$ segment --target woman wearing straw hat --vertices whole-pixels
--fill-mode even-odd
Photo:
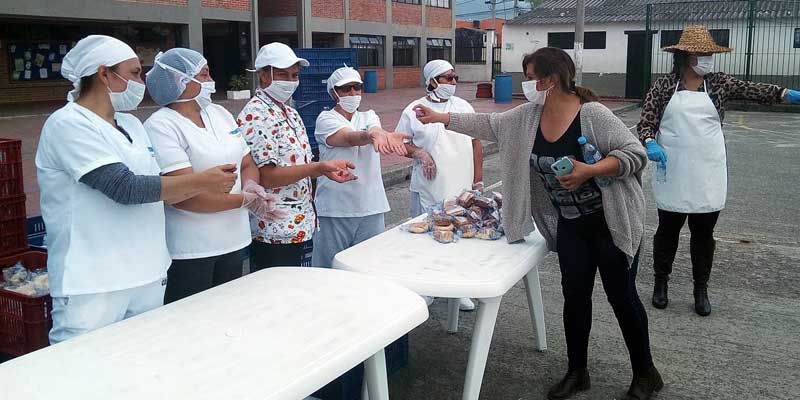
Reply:
[[[678,44],[662,49],[674,54],[674,66],[671,73],[658,79],[647,94],[638,128],[640,138],[647,148],[648,158],[657,163],[654,168],[653,191],[658,206],[659,226],[654,237],[653,262],[655,282],[652,304],[661,310],[668,305],[667,283],[679,242],[679,233],[687,219],[691,230],[690,250],[693,269],[695,312],[702,316],[709,316],[711,309],[707,289],[715,247],[713,232],[720,212],[725,206],[727,187],[727,171],[726,152],[722,126],[726,102],[732,99],[746,99],[770,104],[782,101],[800,105],[800,92],[772,85],[742,81],[724,73],[714,72],[713,54],[732,51],[715,43],[706,27],[692,26],[685,28]]]

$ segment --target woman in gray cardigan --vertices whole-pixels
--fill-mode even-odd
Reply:
[[[633,378],[625,399],[648,399],[663,387],[663,382],[653,363],[650,349],[647,316],[635,286],[639,249],[644,229],[645,199],[641,184],[641,172],[646,164],[646,151],[638,140],[610,110],[598,102],[595,94],[574,84],[575,68],[571,57],[561,49],[543,48],[525,57],[523,65],[528,81],[523,83],[524,92],[530,102],[503,113],[485,114],[437,113],[423,106],[417,107],[419,120],[425,123],[445,123],[448,129],[473,137],[498,142],[501,155],[504,199],[503,222],[509,242],[521,241],[538,226],[550,250],[558,252],[564,299],[563,319],[568,352],[569,368],[564,378],[550,389],[547,399],[558,400],[570,398],[576,393],[591,388],[587,368],[588,346],[591,324],[592,294],[596,271],[599,270],[605,292],[617,318],[631,358]],[[590,165],[585,162],[578,140],[583,135],[605,158]],[[574,166],[571,173],[557,178],[550,166],[561,157],[568,157]]]

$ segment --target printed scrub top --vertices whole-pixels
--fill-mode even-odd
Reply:
[[[245,106],[239,115],[237,121],[251,150],[251,154],[258,168],[271,164],[280,167],[309,164],[313,156],[304,125],[297,111],[286,105],[286,113],[262,90],[258,89],[255,96]],[[305,178],[286,186],[271,189],[280,199],[276,208],[287,211],[288,216],[283,220],[269,221],[250,215],[251,229],[253,239],[272,244],[285,244],[300,243],[310,240],[316,227],[316,216],[313,206],[311,179]]]

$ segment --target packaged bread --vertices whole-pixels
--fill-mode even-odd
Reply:
[[[491,209],[495,207],[496,205],[493,200],[486,197],[481,196],[477,196],[475,199],[475,205],[476,205],[482,209]]]
[[[476,235],[478,230],[474,224],[470,224],[460,228],[461,236],[463,238],[474,238]]]
[[[454,242],[455,238],[455,235],[453,231],[434,231],[433,233],[433,237],[437,242],[444,243],[450,243]]]
[[[465,208],[469,208],[474,204],[475,198],[476,197],[474,193],[468,191],[464,191],[458,196],[457,201],[458,205],[459,205]]]
[[[447,208],[445,208],[445,213],[450,216],[453,217],[461,216],[466,215],[467,211],[465,208],[458,205],[454,205]]]
[[[474,222],[478,222],[482,219],[483,213],[483,211],[478,207],[477,206],[473,206],[468,210],[467,217]]]
[[[490,216],[491,217],[484,218],[481,222],[481,226],[483,227],[495,229],[499,226],[499,221],[496,219]]]
[[[437,208],[432,210],[430,214],[430,219],[434,225],[445,226],[451,224],[453,218],[445,213],[440,209]]]
[[[408,232],[417,234],[426,233],[430,230],[430,224],[424,221],[422,222],[413,222],[403,225]]]
[[[497,230],[493,228],[484,227],[479,229],[476,235],[477,239],[488,240],[498,240],[502,235]]]
[[[457,203],[457,199],[453,198],[452,198],[444,201],[442,205],[442,209],[446,210],[451,207],[458,205]]]
[[[502,194],[499,192],[492,192],[492,198],[495,202],[498,208],[500,208],[502,207],[503,199]]]
[[[433,227],[433,231],[435,232],[440,231],[447,231],[451,232],[454,231],[455,228],[453,224],[448,224],[450,225],[443,226],[437,225]]]
[[[460,217],[455,217],[454,220],[453,224],[454,224],[456,228],[460,229],[467,225],[471,225],[472,221],[468,218],[467,217],[459,216]]]

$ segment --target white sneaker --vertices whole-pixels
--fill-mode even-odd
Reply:
[[[471,299],[469,298],[459,298],[460,302],[459,309],[462,311],[471,311],[475,310],[475,305]]]
[[[431,306],[434,300],[434,298],[433,297],[425,296],[421,296],[425,301],[427,306]]]

